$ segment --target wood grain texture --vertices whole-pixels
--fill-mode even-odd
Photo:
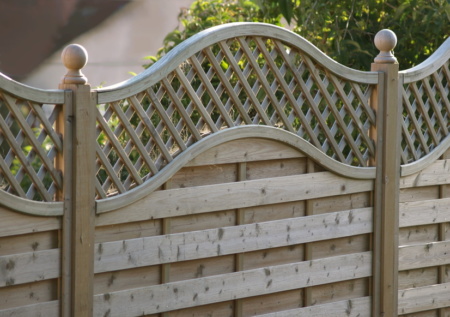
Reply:
[[[0,256],[0,287],[20,284],[60,277],[60,250],[56,249],[52,250],[46,250],[10,255]]]
[[[194,158],[185,165],[188,166],[213,165],[255,161],[276,160],[283,159],[304,157],[305,155],[298,150],[273,140],[257,138],[250,138],[245,140],[239,140],[227,142],[206,151],[201,155]],[[268,147],[272,150],[267,151]]]
[[[9,208],[0,207],[0,218],[2,219],[0,222],[0,237],[4,237],[9,236],[29,233],[47,231],[52,230],[56,230],[61,228],[61,221],[60,217],[42,217],[27,215],[15,212],[8,209]]]
[[[39,202],[26,199],[15,196],[0,190],[0,208],[4,207],[16,212],[28,215],[41,216],[62,216],[64,208],[62,202]]]
[[[398,73],[398,64],[384,64],[378,63],[373,63],[370,70],[379,72],[379,83],[373,95],[372,104],[376,103],[377,114],[376,135],[376,145],[377,151],[376,160],[377,172],[375,184],[374,205],[374,233],[373,237],[375,261],[374,265],[373,298],[372,313],[376,316],[382,315],[395,316],[397,310],[398,268],[398,225],[399,217],[398,213],[399,193],[401,140],[400,127],[398,123],[401,119],[401,103],[399,97],[399,91],[400,85]]]
[[[437,160],[419,172],[418,173],[403,177],[400,180],[400,188],[421,187],[435,185],[442,185],[450,183],[450,160]]]
[[[176,282],[168,284],[97,295],[94,298],[94,316],[102,316],[109,311],[111,315],[130,316],[143,313],[148,314],[208,304],[216,302],[248,297],[316,285],[370,276],[372,256],[370,252],[356,254],[302,262],[227,274],[191,280]],[[131,299],[133,306],[126,305]]]
[[[1,73],[0,74],[0,85],[1,89],[23,99],[32,101],[40,103],[53,104],[63,104],[65,101],[64,94],[64,90],[46,90],[34,88],[20,83],[15,81]]]
[[[71,169],[72,177],[71,192],[66,194],[66,205],[64,246],[63,255],[64,279],[63,284],[64,290],[63,313],[79,316],[90,316],[92,312],[93,280],[94,219],[95,211],[95,148],[96,140],[92,137],[95,133],[96,92],[91,92],[91,87],[87,85],[61,84],[60,89],[72,90],[73,94],[72,112],[73,116],[72,130],[70,143],[72,168]],[[70,266],[70,277],[69,275],[68,266]],[[70,288],[70,294],[67,293]]]
[[[0,309],[0,317],[25,316],[33,317],[36,316],[56,317],[60,316],[60,305],[59,301],[49,301],[51,302],[46,302],[28,305],[6,309]]]
[[[432,242],[420,244],[411,245],[407,246],[401,246],[399,249],[399,270],[406,270],[418,268],[422,268],[436,266],[445,265],[450,264],[450,241],[441,241],[439,242]]]
[[[238,127],[226,129],[205,138],[191,146],[180,154],[159,173],[137,188],[127,192],[126,194],[115,196],[97,201],[97,206],[96,210],[97,214],[111,212],[125,207],[150,195],[151,193],[159,188],[189,162],[206,151],[230,141],[258,138],[275,141],[290,147],[296,149],[312,158],[316,163],[337,174],[354,179],[373,179],[375,175],[375,171],[374,167],[359,168],[343,164],[329,157],[309,143],[296,135],[280,129],[266,126],[240,126]]]
[[[450,297],[450,283],[444,283],[446,284],[433,285],[421,287],[413,288],[405,290],[400,290],[398,295],[399,299],[398,313],[403,314],[419,312],[434,309],[440,308],[448,306],[448,301]]]
[[[282,310],[286,310],[295,309],[301,306],[303,294],[303,290],[301,289],[299,290],[294,290],[248,298],[240,300],[242,309],[241,316],[256,316],[261,314],[265,314]]]
[[[407,227],[412,226],[433,224],[449,222],[450,218],[450,198],[441,198],[443,199],[427,200],[423,200],[419,201],[409,202],[400,203],[399,208],[400,219],[399,222],[400,227]]]
[[[138,201],[132,205],[134,211],[131,215],[125,208],[96,217],[96,225],[102,225],[161,218],[216,211],[250,207],[269,204],[283,203],[291,201],[311,199],[322,197],[372,191],[374,182],[367,180],[346,179],[328,172],[289,176],[258,180],[185,188],[160,191],[153,192],[145,198]]]
[[[256,315],[258,317],[308,317],[312,316],[319,317],[340,316],[345,317],[367,317],[371,316],[370,311],[370,307],[371,301],[370,297],[360,297],[362,298],[357,298],[329,303],[320,305],[289,310],[266,314]]]
[[[370,278],[361,278],[357,279],[343,281],[321,285],[311,287],[311,306],[321,305],[333,302],[347,300],[349,299],[367,296],[369,295],[370,283]]]
[[[25,306],[49,302],[57,300],[58,285],[56,279],[46,280],[23,284],[14,285],[7,287],[0,287],[0,310],[12,308],[20,308],[21,306]]]
[[[127,240],[97,244],[95,248],[95,272],[111,271],[136,267],[190,260],[232,254],[299,244],[308,242],[332,239],[368,233],[372,232],[372,208],[365,208],[319,215],[230,227],[144,238],[140,239]]]
[[[0,237],[0,256],[7,255],[37,251],[39,251],[58,248],[59,242],[57,229],[50,231],[46,231],[20,235],[16,235],[7,237]]]
[[[399,290],[403,290],[438,284],[439,280],[438,279],[438,267],[429,267],[427,268],[423,268],[401,271],[399,273]]]

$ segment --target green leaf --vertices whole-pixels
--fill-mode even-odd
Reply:
[[[289,24],[291,23],[293,11],[293,4],[291,0],[279,0],[279,5],[281,13]]]

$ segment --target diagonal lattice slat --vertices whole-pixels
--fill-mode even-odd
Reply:
[[[5,92],[0,92],[0,185],[2,190],[24,198],[41,201],[55,201],[55,195],[62,193],[62,175],[55,166],[56,159],[62,152],[62,141],[55,128],[60,106],[56,105],[43,105],[17,98]]]
[[[418,81],[406,84],[402,88],[403,113],[402,132],[402,164],[410,163],[419,159],[431,152],[449,133],[448,123],[450,112],[450,88],[449,84],[450,80],[449,62],[447,61],[442,67],[429,76]]]
[[[306,54],[278,40],[254,36],[248,36],[221,41],[208,47],[193,55],[159,82],[134,96],[99,106],[97,116],[97,196],[102,198],[129,190],[154,175],[185,149],[205,136],[233,126],[256,124],[272,126],[284,129],[300,136],[334,159],[355,166],[367,166],[369,159],[374,157],[374,146],[369,136],[369,128],[375,124],[375,114],[369,106],[369,99],[373,90],[372,85],[350,82],[324,69]],[[435,90],[446,88],[436,86]]]

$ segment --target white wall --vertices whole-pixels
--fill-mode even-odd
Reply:
[[[143,58],[148,55],[155,55],[157,51],[162,45],[164,37],[178,25],[177,19],[181,8],[188,8],[194,0],[135,0],[120,10],[100,25],[72,41],[85,47],[88,53],[88,63],[82,71],[88,79],[89,83],[94,87],[101,85],[106,86],[112,85],[132,77],[129,72],[140,73],[145,69],[141,66],[147,62]],[[65,73],[65,68],[60,60],[61,50],[51,56],[22,83],[38,88],[51,89],[56,89],[61,78]]]

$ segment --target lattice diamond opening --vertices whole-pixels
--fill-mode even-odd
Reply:
[[[371,125],[375,124],[375,116],[368,101],[373,90],[372,86],[347,81],[325,70],[306,54],[275,39],[250,36],[222,41],[204,49],[188,58],[158,83],[135,96],[106,105],[104,113],[98,113],[99,152],[98,157],[98,177],[97,192],[99,197],[105,197],[116,192],[124,192],[154,175],[186,148],[208,135],[223,129],[241,125],[265,125],[281,128],[300,136],[331,157],[341,162],[357,166],[367,166],[369,158],[374,157],[374,146],[368,132]],[[129,123],[137,115],[144,123]]]
[[[0,189],[23,198],[40,201],[52,201],[61,199],[62,185],[62,176],[55,166],[57,156],[62,153],[62,140],[55,130],[56,121],[61,107],[57,105],[44,105],[19,99],[7,93],[0,91]]]
[[[402,91],[403,111],[402,134],[402,163],[405,164],[417,160],[431,152],[449,133],[448,120],[450,111],[449,94],[449,84],[450,78],[449,63],[447,62],[438,70],[429,76],[419,81],[404,85]]]

